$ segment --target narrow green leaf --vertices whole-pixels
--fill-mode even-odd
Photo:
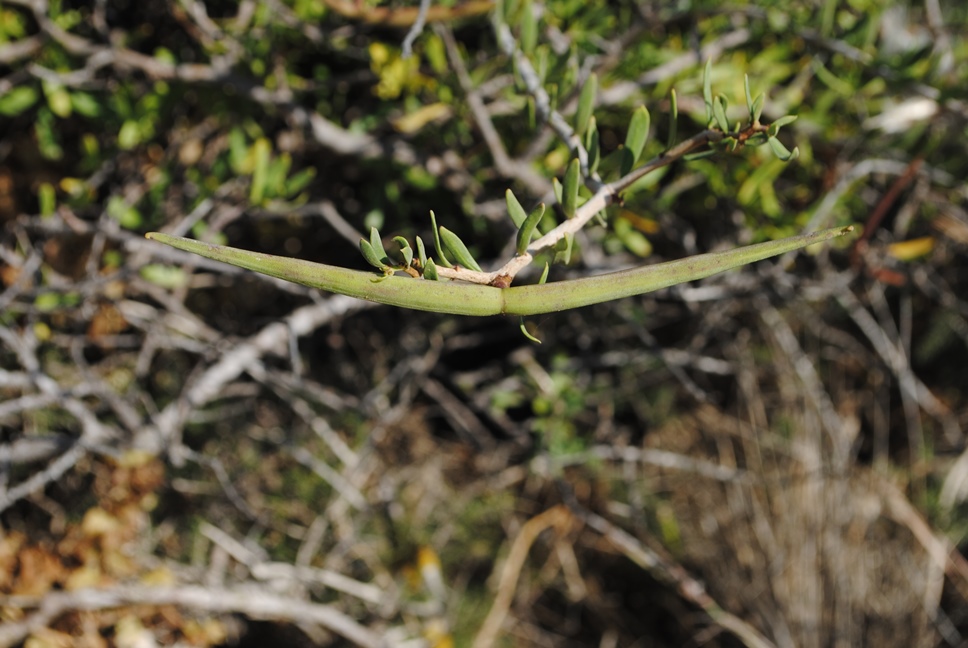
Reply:
[[[512,73],[512,77],[514,80],[514,86],[516,91],[520,93],[526,92],[526,87],[520,72],[520,66],[517,57],[511,58]]]
[[[711,87],[712,67],[712,60],[708,58],[704,68],[703,77],[703,97],[707,112],[706,121],[707,125],[713,120],[713,100]]]
[[[580,172],[580,163],[578,159],[574,157],[571,161],[566,172],[562,192],[563,196],[562,207],[566,218],[572,218],[577,210],[578,200],[578,194],[581,183]]]
[[[385,265],[389,265],[389,258],[383,245],[381,237],[376,227],[371,227],[370,234],[369,243],[374,251]]]
[[[574,233],[566,233],[564,237],[560,240],[558,242],[555,247],[556,253],[554,259],[554,263],[566,265],[570,263],[574,245]]]
[[[785,162],[794,160],[800,155],[797,147],[791,152],[775,137],[769,137],[768,142],[773,152],[780,160]]]
[[[42,85],[50,110],[57,116],[63,118],[67,118],[71,116],[72,112],[72,106],[69,92],[59,83],[44,81]]]
[[[457,263],[466,268],[476,271],[481,272],[482,270],[461,239],[453,232],[442,226],[439,229],[441,239],[444,245],[451,253]]]
[[[522,12],[521,19],[520,36],[521,50],[526,54],[531,54],[534,50],[537,42],[538,30],[538,25],[532,5],[531,0],[526,0],[522,4],[521,10]]]
[[[188,284],[189,277],[183,268],[179,268],[160,264],[149,264],[142,266],[139,270],[139,274],[146,280],[163,288],[172,289],[180,288]]]
[[[538,285],[542,285],[545,284],[549,275],[550,267],[549,263],[545,262],[544,268],[540,277],[538,281]]]
[[[384,261],[384,256],[381,256],[373,247],[369,242],[361,238],[359,246],[364,259],[371,265],[381,270],[385,269],[387,265]]]
[[[291,197],[303,190],[312,180],[315,176],[317,170],[313,167],[308,167],[288,178],[285,183],[285,192],[287,197]]]
[[[784,126],[788,125],[792,123],[797,120],[797,115],[787,115],[779,118],[770,124],[771,128],[775,128],[777,131]]]
[[[430,214],[435,247],[441,265],[447,268],[451,268],[452,265],[444,253],[441,243],[438,226],[437,228],[435,213],[431,209]]]
[[[561,182],[556,178],[552,178],[553,192],[555,196],[557,203],[561,204],[563,200],[563,190]]]
[[[52,216],[56,209],[56,191],[52,184],[45,182],[41,182],[38,188],[37,196],[39,205],[39,214],[42,216]]]
[[[744,80],[745,96],[749,113],[752,120],[753,110],[753,99],[751,94],[748,74],[744,74]]]
[[[516,228],[520,228],[527,219],[527,213],[514,194],[511,189],[506,189],[506,202],[508,213]]]
[[[518,2],[515,0],[499,0],[499,4],[495,8],[496,11],[495,16],[501,16],[500,22],[507,24],[513,24],[513,18],[518,8]]]
[[[117,140],[119,148],[123,150],[130,150],[139,144],[142,138],[139,125],[137,121],[128,119],[124,122],[118,132]]]
[[[729,123],[726,116],[726,103],[725,98],[721,95],[717,95],[713,103],[713,108],[715,119],[720,129],[725,133],[729,133]]]
[[[537,224],[541,221],[545,211],[545,204],[541,203],[538,207],[529,214],[518,230],[516,245],[516,250],[517,254],[521,255],[525,254],[530,243]]]
[[[418,257],[420,265],[424,269],[427,265],[428,259],[426,253],[425,247],[423,242],[420,236],[416,236],[415,239],[418,252]]]
[[[683,156],[683,161],[693,161],[702,159],[710,157],[715,154],[716,150],[706,150],[701,152],[690,153]]]
[[[753,100],[753,107],[751,114],[752,123],[756,125],[759,124],[765,100],[765,95],[761,93]]]
[[[582,89],[579,99],[575,120],[575,132],[580,136],[585,133],[594,108],[595,100],[597,95],[598,79],[596,74],[592,73],[587,80]]]
[[[399,245],[401,254],[402,254],[405,268],[409,268],[412,264],[413,258],[413,250],[410,246],[409,242],[403,236],[396,236],[393,240]]]
[[[535,343],[540,344],[542,343],[541,340],[532,335],[527,329],[525,323],[524,317],[521,317],[520,322],[520,329],[523,335],[529,340]]]
[[[585,135],[585,147],[588,154],[588,170],[589,174],[594,176],[597,172],[601,157],[600,137],[598,132],[596,119],[593,115],[589,121],[588,129]]]
[[[677,137],[678,113],[677,93],[673,87],[670,92],[670,119],[668,135],[666,149],[669,150],[675,145]]]
[[[271,145],[268,139],[260,136],[253,145],[252,152],[254,164],[250,190],[250,202],[257,205],[262,203],[266,195],[267,179],[269,168],[271,149]]]
[[[623,155],[620,173],[624,176],[630,172],[639,158],[647,140],[650,124],[650,115],[645,106],[641,106],[633,113],[626,136],[624,150],[629,153]]]
[[[439,276],[436,267],[432,258],[428,258],[426,263],[424,267],[423,274],[424,279],[435,281],[439,280]]]
[[[0,96],[0,115],[9,116],[15,116],[23,112],[31,107],[36,102],[38,97],[35,89],[29,86],[17,86]]]

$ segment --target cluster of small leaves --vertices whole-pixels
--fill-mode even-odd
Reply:
[[[418,256],[414,258],[414,250],[404,236],[397,236],[393,238],[399,247],[399,256],[395,261],[386,251],[377,228],[371,227],[369,240],[360,239],[360,249],[367,262],[388,276],[397,271],[402,271],[415,277],[421,276],[426,279],[438,280],[437,263],[446,268],[460,266],[481,273],[481,268],[467,247],[457,234],[443,226],[437,227],[435,213],[430,212],[434,237],[434,245],[438,261],[427,255],[425,244],[420,236],[414,237]],[[448,254],[453,258],[454,262],[449,261]]]
[[[732,151],[743,145],[757,146],[768,143],[774,154],[782,161],[793,161],[799,156],[799,150],[796,146],[791,152],[776,138],[780,128],[796,120],[796,115],[785,115],[767,126],[763,126],[760,121],[766,96],[762,92],[753,99],[748,76],[744,76],[745,97],[750,119],[749,129],[753,131],[753,135],[746,137],[742,136],[743,126],[738,122],[731,125],[726,115],[728,99],[722,94],[713,95],[711,85],[711,61],[707,61],[704,72],[703,87],[703,95],[707,113],[707,125],[716,125],[726,136],[725,145]]]
[[[712,60],[706,62],[703,77],[703,95],[706,108],[706,127],[711,134],[703,150],[684,154],[682,159],[695,160],[713,155],[720,149],[735,151],[745,146],[768,144],[777,158],[784,162],[796,159],[800,149],[789,150],[776,138],[780,128],[793,122],[797,116],[787,114],[768,125],[760,123],[766,95],[752,96],[748,76],[744,80],[749,122],[745,125],[738,121],[731,124],[726,115],[728,102],[723,94],[713,95],[711,84]],[[598,89],[598,76],[592,73],[581,88],[574,118],[574,132],[581,140],[586,160],[586,168],[582,169],[581,152],[575,148],[562,180],[552,179],[554,194],[564,219],[574,218],[583,203],[581,192],[583,187],[597,188],[602,185],[598,171],[602,160],[600,138],[593,112]],[[378,230],[373,228],[369,240],[361,240],[360,247],[366,261],[387,275],[400,271],[430,279],[439,279],[434,259],[426,256],[423,240],[416,238],[418,257],[414,260],[411,246],[402,236],[394,239],[400,247],[401,262],[395,262],[385,253]],[[636,172],[649,137],[651,117],[646,106],[638,106],[629,121],[623,146],[607,157],[605,166],[617,173],[621,191],[628,191],[632,183],[622,181]],[[545,233],[555,226],[553,215],[542,202],[529,214],[510,188],[506,193],[507,212],[517,230],[515,250],[518,255],[525,255],[539,226],[544,225]],[[453,267],[446,254],[453,256],[457,266],[480,272],[481,268],[464,243],[453,231],[437,226],[435,216],[431,213],[437,257],[443,267]],[[666,146],[660,157],[668,155],[677,142],[678,101],[674,88],[670,94],[670,123]],[[566,232],[555,243],[555,261],[567,264],[571,259],[575,235]],[[525,19],[522,26],[522,40],[526,45],[529,21]],[[605,223],[605,212],[599,211],[599,222]],[[523,16],[532,16],[527,10]]]

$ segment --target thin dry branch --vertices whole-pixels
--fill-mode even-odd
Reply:
[[[572,518],[567,508],[559,505],[532,518],[525,523],[512,543],[508,556],[503,565],[497,588],[497,594],[490,610],[472,644],[473,648],[490,648],[500,635],[503,624],[509,612],[517,586],[517,583],[531,547],[540,534],[551,527],[564,528]]]
[[[210,588],[198,586],[166,587],[148,587],[131,585],[102,589],[84,589],[68,592],[51,592],[42,597],[13,596],[0,598],[0,606],[23,609],[37,608],[37,611],[22,621],[4,624],[0,629],[0,648],[16,645],[34,632],[48,626],[61,616],[73,612],[97,611],[140,605],[160,606],[175,605],[196,613],[241,614],[253,619],[263,619],[322,626],[365,648],[383,648],[394,645],[388,638],[368,629],[335,607],[272,594],[262,587]]]

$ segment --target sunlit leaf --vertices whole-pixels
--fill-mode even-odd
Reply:
[[[645,106],[641,106],[633,113],[626,136],[620,172],[623,176],[630,172],[641,155],[643,149],[647,140],[650,124],[650,115]]]
[[[585,133],[594,108],[598,84],[598,78],[596,74],[592,73],[587,80],[582,89],[579,99],[575,120],[575,131],[579,136]]]
[[[571,218],[574,216],[577,209],[579,188],[581,184],[579,159],[575,158],[570,163],[566,171],[565,177],[562,190],[562,208],[566,217]]]
[[[27,86],[17,86],[0,96],[0,114],[7,116],[16,116],[28,109],[37,101],[37,92],[33,87]]]

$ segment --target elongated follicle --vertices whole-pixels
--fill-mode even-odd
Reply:
[[[551,283],[501,288],[493,286],[382,275],[211,244],[156,232],[148,233],[146,238],[211,259],[278,278],[327,291],[395,306],[448,314],[485,316],[498,314],[535,315],[575,308],[636,295],[695,280],[847,234],[854,229],[848,226],[712,253],[601,275]]]

